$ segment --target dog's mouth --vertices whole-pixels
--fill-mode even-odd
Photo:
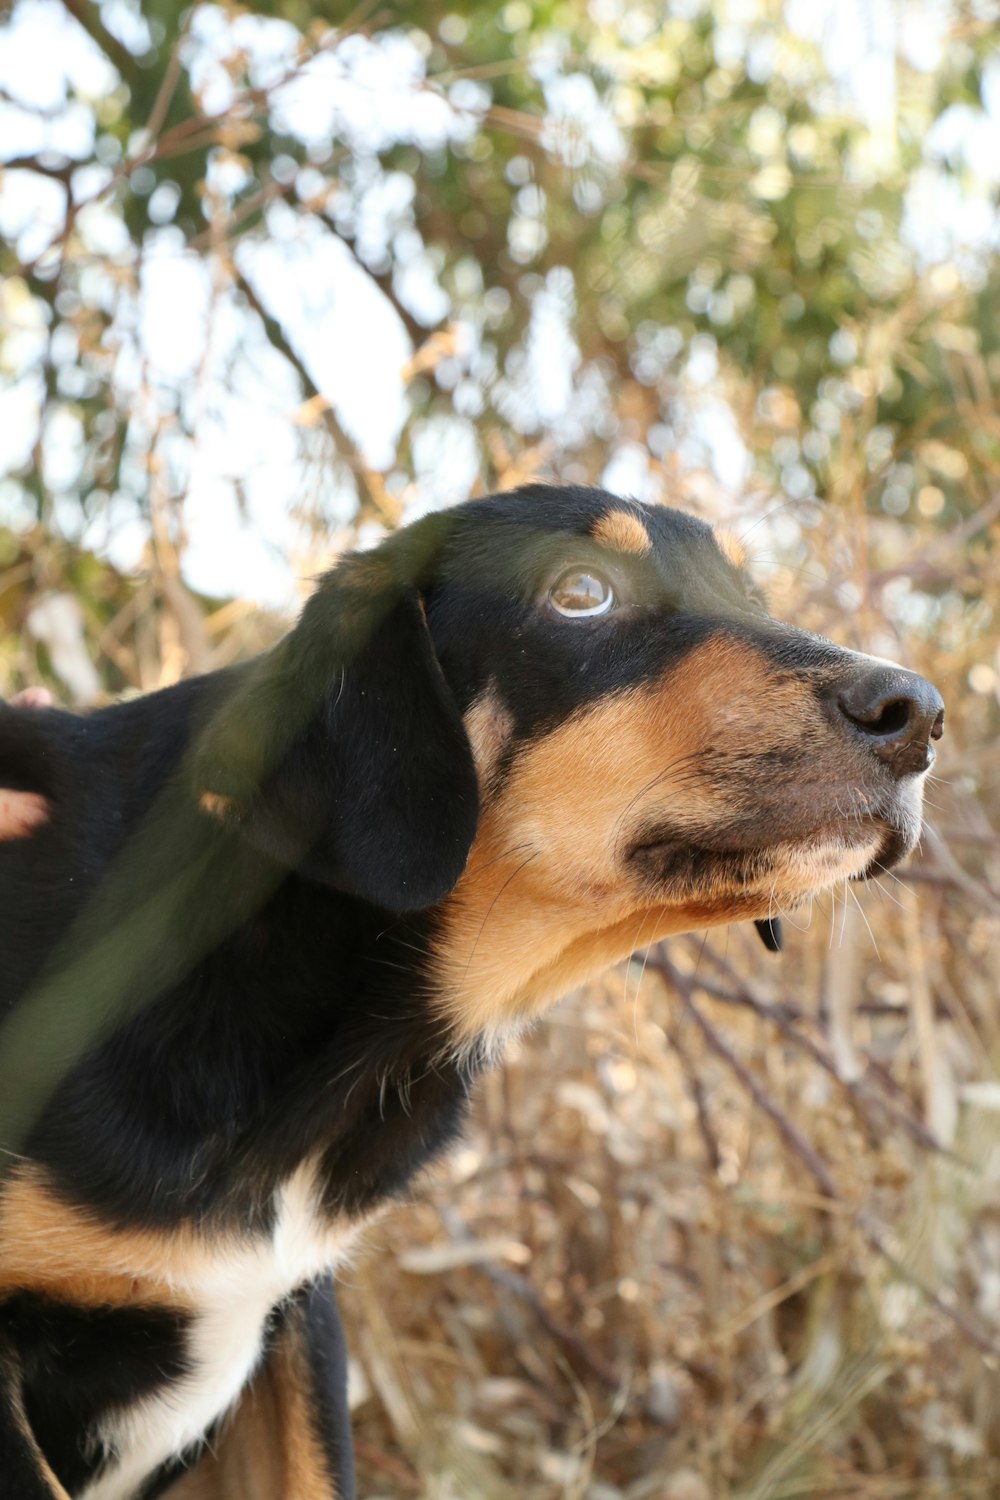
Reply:
[[[784,840],[731,845],[715,842],[697,845],[688,837],[657,836],[635,845],[628,860],[649,879],[680,894],[723,894],[729,892],[747,893],[765,888],[780,880],[784,890],[796,883],[796,866],[802,865],[802,890],[813,889],[835,878],[858,878],[887,855],[886,843],[871,831],[851,833],[818,830],[811,838],[797,842]]]
[[[913,849],[920,831],[919,803],[911,807],[895,800],[883,807],[877,804],[862,815],[840,816],[812,823],[808,830],[794,831],[781,825],[781,820],[755,819],[753,824],[701,832],[662,824],[643,831],[627,852],[627,862],[663,900],[714,901],[738,898],[741,905],[757,894],[763,901],[794,901],[839,881],[869,879],[889,870]]]

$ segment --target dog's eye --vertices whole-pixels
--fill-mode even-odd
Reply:
[[[588,568],[574,567],[562,573],[549,591],[549,600],[553,608],[563,616],[576,618],[600,616],[609,611],[615,603],[614,593],[608,581],[598,573]]]

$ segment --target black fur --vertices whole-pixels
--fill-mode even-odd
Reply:
[[[299,1292],[297,1313],[308,1332],[306,1345],[314,1389],[314,1430],[324,1449],[329,1467],[337,1483],[338,1500],[354,1500],[356,1485],[352,1438],[346,1400],[347,1378],[347,1349],[335,1297],[333,1278],[327,1277]]]
[[[4,1326],[18,1348],[26,1397],[24,1410],[37,1440],[58,1479],[71,1493],[98,1471],[106,1455],[100,1448],[88,1451],[79,1444],[79,1432],[109,1407],[129,1404],[181,1378],[188,1369],[183,1353],[186,1318],[182,1312],[164,1309],[83,1308],[33,1294],[18,1293],[3,1302]]]

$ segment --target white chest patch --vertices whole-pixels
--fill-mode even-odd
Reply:
[[[361,1226],[325,1222],[317,1212],[313,1169],[302,1168],[278,1194],[276,1224],[271,1238],[233,1244],[190,1281],[173,1283],[178,1297],[197,1308],[185,1351],[191,1372],[168,1388],[103,1423],[98,1435],[116,1457],[83,1492],[79,1500],[132,1500],[137,1489],[162,1463],[199,1441],[208,1427],[231,1407],[259,1363],[267,1320],[274,1306],[299,1287],[344,1260]]]

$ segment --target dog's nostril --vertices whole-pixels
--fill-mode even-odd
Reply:
[[[853,708],[843,699],[839,700],[841,709],[845,716],[867,734],[874,736],[885,736],[897,734],[906,727],[910,719],[913,705],[909,699],[897,698],[885,703],[877,703],[860,710]]]
[[[944,722],[945,714],[942,708],[937,715],[930,731],[930,738],[936,741],[941,739],[943,734]]]

